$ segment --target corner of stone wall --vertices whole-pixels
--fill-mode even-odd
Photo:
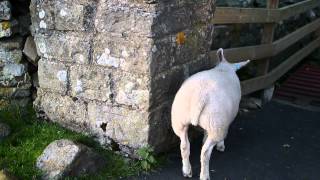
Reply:
[[[152,58],[150,66],[151,80],[151,93],[149,111],[149,122],[150,126],[149,135],[149,144],[154,146],[157,152],[165,151],[175,145],[176,147],[178,138],[175,136],[171,127],[171,107],[173,99],[176,93],[185,79],[191,75],[202,70],[208,69],[213,66],[213,61],[210,61],[209,56],[210,47],[212,42],[213,30],[213,25],[210,23],[214,13],[215,8],[214,1],[210,0],[198,1],[180,1],[169,1],[159,2],[158,6],[156,10],[157,16],[154,20],[152,27],[153,36],[154,41]]]
[[[153,43],[152,39],[148,38],[151,18],[146,11],[138,6],[131,6],[129,2],[114,1],[68,0],[42,1],[32,0],[30,7],[32,14],[33,29],[38,53],[42,56],[38,66],[39,82],[38,97],[34,103],[39,113],[43,113],[49,119],[73,130],[91,135],[104,145],[117,144],[117,148],[128,153],[132,153],[132,149],[136,149],[147,145],[148,131],[149,84],[150,80],[148,59],[150,55],[149,48]]]
[[[172,134],[170,118],[171,105],[174,95],[185,78],[199,70],[208,69],[212,64],[208,58],[213,28],[209,22],[213,15],[214,5],[212,0],[207,0],[202,3],[190,1],[161,1],[149,4],[144,1],[106,0],[95,1],[87,0],[46,0],[42,1],[32,0],[31,7],[33,28],[38,53],[42,56],[38,66],[39,82],[38,97],[35,103],[38,111],[42,112],[51,120],[76,131],[88,134],[96,138],[103,145],[115,145],[122,151],[131,154],[136,150],[149,144],[155,147],[156,151],[160,152],[170,147],[178,139]],[[179,33],[184,36],[181,43],[176,40]]]

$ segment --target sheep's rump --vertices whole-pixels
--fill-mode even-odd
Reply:
[[[228,127],[234,118],[238,111],[238,106],[241,94],[239,94],[240,90],[240,83],[238,87],[233,81],[232,77],[227,77],[228,74],[218,71],[207,70],[196,74],[185,81],[177,93],[172,106],[172,121],[173,125],[182,128],[183,126],[191,124],[196,126],[199,125],[205,129],[215,129],[215,131],[220,131]]]

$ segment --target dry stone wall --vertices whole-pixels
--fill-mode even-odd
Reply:
[[[32,84],[30,71],[30,62],[28,62],[23,54],[23,50],[25,41],[29,33],[30,19],[28,7],[28,1],[21,0],[13,1],[4,0],[0,0],[0,105],[5,101],[9,99],[13,101],[25,104],[31,99],[31,92]],[[38,57],[35,53],[35,59]]]
[[[177,141],[171,129],[170,120],[170,113],[171,105],[174,95],[185,78],[198,71],[212,67],[213,63],[208,58],[213,32],[213,26],[209,24],[214,12],[214,0],[159,0],[32,0],[30,7],[32,18],[32,32],[35,38],[38,53],[41,57],[38,67],[39,82],[38,95],[35,104],[39,112],[51,120],[71,129],[88,134],[94,137],[102,144],[108,146],[115,145],[122,151],[129,154],[133,154],[134,150],[150,144],[155,147],[156,152],[164,151]]]

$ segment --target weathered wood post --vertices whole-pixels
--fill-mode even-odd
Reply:
[[[274,40],[274,36],[276,24],[274,23],[267,23],[269,24],[264,24],[262,40],[261,39],[261,44],[272,44]],[[269,69],[270,60],[269,58],[262,61],[262,62],[258,64],[257,69],[258,71],[258,75],[264,75],[268,73]],[[262,102],[264,103],[270,100],[270,94],[272,94],[274,89],[274,88],[273,84],[272,86],[268,88],[263,90],[262,95]],[[278,8],[279,2],[279,0],[267,0],[267,8],[270,9],[274,9]]]
[[[213,27],[210,23],[214,12],[214,0],[164,0],[160,1],[124,0],[32,0],[31,7],[34,34],[38,52],[42,56],[39,65],[39,76],[40,86],[35,104],[39,112],[51,120],[71,129],[88,134],[98,139],[103,145],[116,144],[124,152],[132,154],[134,150],[147,145],[153,145],[158,152],[168,149],[175,140],[170,124],[170,109],[173,97],[183,80],[188,76],[200,70],[210,68],[212,64],[208,57],[212,38]]]

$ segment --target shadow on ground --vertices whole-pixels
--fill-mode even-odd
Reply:
[[[313,180],[320,179],[320,112],[311,112],[275,102],[271,102],[265,106],[262,110],[242,115],[237,118],[230,129],[228,137],[226,141],[226,152],[222,153],[215,150],[212,155],[210,164],[211,174],[211,178],[217,180]],[[181,165],[179,151],[176,149],[169,154],[169,162],[161,169],[150,174],[132,178],[130,179],[175,180],[184,179],[181,174]],[[194,176],[192,179],[199,179],[200,165],[199,160],[201,143],[201,139],[197,139],[191,146],[191,160]]]

